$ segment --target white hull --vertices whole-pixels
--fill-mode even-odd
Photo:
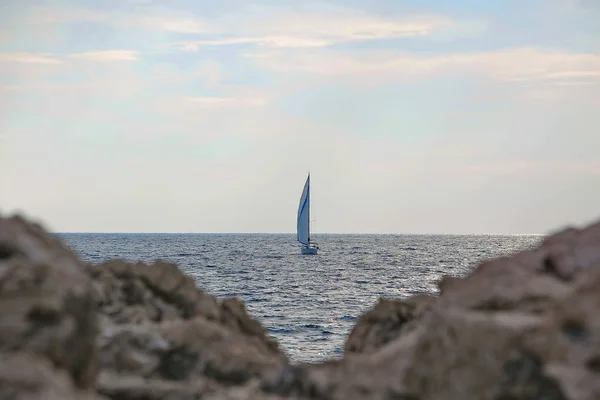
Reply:
[[[301,254],[306,255],[314,255],[318,253],[318,248],[314,247],[301,247]]]

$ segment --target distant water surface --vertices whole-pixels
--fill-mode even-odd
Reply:
[[[294,362],[317,362],[342,355],[344,342],[359,315],[374,305],[380,296],[391,298],[403,298],[420,293],[437,294],[436,282],[444,275],[464,276],[482,260],[518,251],[536,245],[543,237],[535,235],[496,236],[492,235],[314,235],[321,248],[318,256],[301,256],[294,235],[278,234],[124,234],[64,233],[58,235],[86,261],[95,263],[114,258],[151,262],[157,259],[164,259],[178,264],[183,271],[194,278],[198,286],[218,297],[238,296],[246,303],[249,313],[260,321],[279,342],[282,348]]]

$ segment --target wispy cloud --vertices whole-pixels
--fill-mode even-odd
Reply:
[[[69,59],[76,60],[82,60],[100,62],[127,61],[138,61],[140,52],[133,50],[104,50],[102,51],[95,51],[76,53],[61,56],[57,54],[43,53],[26,53],[22,52],[12,53],[0,53],[0,63],[13,63],[41,65],[54,65],[67,63]]]
[[[58,59],[47,53],[29,53],[20,52],[16,53],[0,53],[0,63],[12,63],[35,64],[60,64],[63,62]]]
[[[372,15],[360,10],[332,5],[316,7],[312,6],[299,5],[293,9],[281,6],[261,7],[246,7],[243,12],[234,12],[227,15],[208,18],[197,16],[192,12],[177,11],[151,6],[141,7],[135,11],[105,11],[85,9],[67,9],[61,10],[45,7],[36,8],[32,18],[42,23],[53,23],[75,21],[103,22],[110,25],[121,27],[139,28],[170,32],[213,36],[196,40],[178,41],[171,44],[174,48],[186,51],[195,50],[203,46],[246,44],[252,43],[267,47],[321,47],[341,43],[420,36],[424,36],[446,31],[463,31],[474,24],[438,15],[409,15],[401,17],[389,17]],[[485,25],[478,23],[478,29]]]
[[[357,53],[339,52],[325,49],[289,52],[272,50],[245,54],[246,57],[253,59],[258,66],[271,70],[286,73],[299,73],[330,77],[368,76],[374,79],[410,79],[444,73],[483,73],[495,80],[507,82],[525,82],[543,79],[564,79],[585,77],[591,80],[595,78],[600,79],[600,55],[591,53],[575,53],[564,51],[552,51],[526,47],[499,51],[475,53],[458,53],[442,55],[422,55],[414,53],[368,51]]]
[[[228,37],[205,40],[175,42],[173,46],[182,50],[196,50],[200,47],[205,46],[244,44],[251,43],[266,47],[282,48],[289,47],[324,47],[347,42],[361,42],[380,39],[393,39],[416,36],[425,36],[437,31],[453,27],[458,23],[442,16],[418,16],[399,18],[388,18],[373,16],[353,10],[342,9],[335,15],[299,12],[279,14],[275,17],[260,17],[250,18],[238,24],[224,22],[221,31],[227,32]]]
[[[246,107],[260,107],[266,105],[266,99],[263,98],[253,97],[189,97],[185,99],[185,100],[203,107],[216,108],[221,108],[225,107],[229,108]]]
[[[202,34],[219,32],[218,28],[211,24],[200,20],[188,17],[175,15],[171,16],[167,15],[154,15],[132,16],[118,18],[114,22],[115,24],[124,26],[143,27],[151,29],[162,30],[174,32],[194,34]]]
[[[173,11],[169,9],[153,7],[144,7],[143,11],[129,12],[118,10],[105,11],[92,9],[78,8],[67,8],[61,9],[50,7],[37,7],[31,10],[29,19],[41,23],[84,22],[100,22],[119,27],[133,27],[193,34],[215,33],[220,31],[217,27],[210,23],[189,15],[189,13]]]
[[[554,85],[561,86],[586,86],[600,84],[600,80],[595,81],[591,81],[590,80],[586,81],[557,81],[553,82]]]
[[[38,6],[30,9],[25,20],[40,24],[47,23],[59,23],[75,21],[82,22],[105,22],[110,20],[110,15],[105,12],[89,9],[73,7],[68,7],[59,9],[48,6],[49,7]]]
[[[69,57],[76,59],[101,62],[124,61],[138,61],[139,52],[134,50],[105,50],[103,51],[95,51],[79,53],[70,54]]]
[[[598,70],[581,70],[567,71],[551,73],[544,75],[545,78],[553,79],[558,78],[556,79],[567,78],[593,78],[600,77],[600,69]]]
[[[302,37],[310,37],[329,38],[337,42],[397,38],[411,36],[426,35],[434,31],[452,26],[455,22],[449,18],[437,16],[411,16],[400,18],[388,18],[370,15],[363,12],[347,9],[335,10],[335,14],[297,13],[280,15],[276,18],[263,20],[251,20],[242,27],[243,30],[268,35],[290,35]]]
[[[524,161],[522,162],[490,163],[480,164],[471,164],[460,166],[447,171],[450,172],[457,172],[479,174],[504,175],[510,175],[526,173],[541,173],[545,174],[550,172],[555,173],[580,173],[600,175],[600,162],[565,162],[561,161],[549,162],[532,162]]]
[[[333,45],[337,41],[330,39],[306,38],[290,36],[267,36],[263,37],[238,37],[218,39],[208,40],[188,41],[176,42],[164,47],[169,47],[183,51],[198,51],[200,48],[210,46],[222,46],[246,44],[256,44],[260,46],[278,48],[314,47],[323,47]]]

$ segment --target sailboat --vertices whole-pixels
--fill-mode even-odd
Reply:
[[[301,250],[301,254],[317,254],[318,250],[318,245],[310,240],[310,173],[309,173],[303,189],[299,204],[297,220],[297,239],[302,245]]]

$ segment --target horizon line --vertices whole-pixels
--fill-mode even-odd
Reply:
[[[296,232],[193,232],[187,231],[183,232],[137,231],[139,232],[131,231],[124,232],[114,231],[64,231],[60,232],[51,232],[51,234],[124,234],[128,235],[139,234],[151,234],[174,235],[186,234],[209,235],[296,235]],[[435,235],[470,236],[546,236],[550,233],[395,233],[365,232],[359,233],[353,232],[323,232],[310,235],[316,237],[323,235],[391,235],[431,236]]]

